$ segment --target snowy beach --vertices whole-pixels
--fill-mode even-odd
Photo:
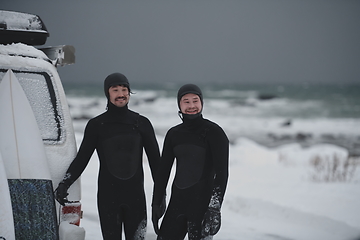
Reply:
[[[204,96],[203,116],[221,126],[230,140],[229,169],[230,173],[222,210],[222,227],[213,240],[360,240],[360,30],[360,1],[279,1],[257,0],[227,1],[110,1],[105,3],[98,1],[62,1],[54,7],[54,1],[1,1],[1,9],[39,15],[44,22],[33,16],[2,13],[0,24],[1,44],[16,42],[13,37],[51,54],[51,59],[44,59],[44,53],[24,44],[13,46],[0,45],[0,80],[9,69],[13,69],[16,75],[20,82],[30,102],[45,145],[51,176],[55,188],[75,155],[72,125],[75,131],[76,144],[79,149],[88,120],[104,112],[106,107],[103,81],[108,74],[119,71],[129,79],[132,93],[128,108],[148,118],[152,122],[161,152],[166,132],[180,122],[176,97],[179,87],[187,83],[198,84]],[[20,99],[18,90],[1,102],[4,106],[0,116],[12,116],[11,120],[2,120],[1,155],[5,145],[18,157],[5,157],[11,166],[20,165],[19,155],[31,157],[43,146],[32,147],[34,136],[28,129],[37,131],[36,124],[29,124],[28,116],[19,117],[9,113],[14,109],[13,100],[24,106],[26,101]],[[86,231],[85,240],[103,240],[97,208],[97,188],[99,160],[95,151],[81,177],[81,204],[83,215],[80,224]],[[156,236],[151,219],[153,182],[145,153],[143,164],[147,205],[147,227],[146,240],[155,240]],[[0,232],[0,240],[11,239],[2,232],[12,232],[10,197],[7,190],[0,204],[3,222],[7,224]],[[66,223],[61,225],[71,240],[78,237],[82,240],[82,229]],[[79,200],[79,180],[69,190],[69,201]],[[32,167],[36,180],[43,172],[33,160],[27,165]],[[171,195],[171,178],[167,190],[167,204]],[[3,177],[1,186],[8,188],[8,181]],[[68,101],[72,122],[64,103]],[[17,137],[18,132],[33,138]],[[34,41],[36,35],[47,42]],[[13,125],[15,118],[24,120]],[[62,67],[68,61],[76,64]],[[69,213],[65,218],[73,218],[74,214]],[[25,112],[22,107],[16,107],[21,113]],[[71,55],[65,54],[65,49],[70,50]],[[9,179],[9,170],[4,174]],[[32,208],[32,204],[23,205]]]
[[[317,182],[311,180],[312,169],[308,161],[311,155],[321,153],[322,156],[337,154],[342,156],[346,155],[346,150],[332,146],[317,146],[304,150],[295,145],[287,146],[277,150],[270,150],[243,138],[237,147],[231,147],[230,170],[230,177],[227,192],[222,210],[222,227],[215,239],[226,240],[248,239],[252,240],[291,239],[317,240],[321,239],[336,240],[354,240],[360,238],[360,212],[359,203],[360,191],[359,187],[360,179],[359,169],[350,182]],[[98,160],[95,155],[82,176],[82,198],[84,217],[81,224],[86,230],[86,240],[101,239],[101,235],[96,206],[96,179],[98,167]],[[145,185],[148,203],[148,216],[150,217],[151,211],[150,204],[152,189],[152,182],[148,166],[145,160]],[[280,152],[285,153],[290,152],[289,163],[283,163],[278,160]],[[155,239],[155,234],[149,217],[147,239]]]
[[[323,143],[312,143],[307,146],[298,141],[289,141],[269,148],[245,136],[252,134],[266,135],[270,130],[277,134],[288,134],[293,136],[300,132],[310,132],[314,135],[321,136],[325,134],[336,136],[341,135],[357,138],[360,134],[360,122],[359,118],[292,118],[294,123],[291,127],[284,128],[280,125],[286,118],[282,115],[263,117],[266,106],[279,104],[282,100],[270,101],[250,110],[245,106],[229,108],[229,101],[222,99],[206,99],[205,95],[204,117],[213,120],[225,129],[231,141],[230,152],[230,176],[222,210],[222,228],[214,239],[223,240],[235,240],[239,239],[260,240],[284,239],[313,240],[325,239],[330,240],[360,240],[360,180],[359,157],[350,157],[348,149],[333,144]],[[130,102],[130,108],[148,117],[152,121],[161,149],[165,133],[168,128],[181,122],[177,115],[175,98],[148,91],[136,91]],[[81,224],[86,230],[86,240],[101,239],[101,234],[96,203],[98,160],[96,152],[82,176],[82,204],[84,215]],[[68,99],[74,122],[77,144],[80,145],[87,119],[104,111],[105,105],[104,96],[76,96],[69,94]],[[151,206],[152,182],[146,157],[144,159],[145,187],[148,211],[148,223],[147,240],[156,239],[151,220]]]

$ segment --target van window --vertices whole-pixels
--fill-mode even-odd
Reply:
[[[21,71],[13,70],[29,101],[32,108],[42,136],[44,143],[53,144],[63,142],[64,135],[62,115],[51,79],[50,75],[46,72],[39,72]],[[0,69],[0,83],[7,70],[3,69]]]

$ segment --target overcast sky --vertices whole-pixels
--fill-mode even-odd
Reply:
[[[261,83],[265,82],[292,83],[360,83],[360,0],[232,0],[184,0],[142,1],[124,0],[103,1],[93,0],[81,1],[65,0],[59,1],[37,0],[1,0],[1,9],[21,11],[40,15],[50,33],[46,46],[69,44],[76,48],[76,64],[61,68],[60,73],[64,82],[102,82],[107,75],[113,72],[123,72],[131,82],[218,82]]]

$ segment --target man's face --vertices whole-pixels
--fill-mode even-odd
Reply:
[[[191,93],[190,93],[183,96],[180,101],[180,109],[183,114],[196,114],[202,111],[202,107],[201,101],[198,95]]]
[[[113,86],[109,88],[109,94],[110,102],[114,104],[115,106],[119,107],[123,107],[129,102],[130,96],[128,88],[124,86],[118,85],[117,86]]]

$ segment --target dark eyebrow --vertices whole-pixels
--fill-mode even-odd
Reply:
[[[182,100],[183,101],[195,100],[199,100],[200,99],[198,95],[193,96],[195,97],[183,97]]]
[[[110,88],[113,88],[122,87],[122,90],[124,88],[128,88],[126,86],[120,85],[113,85],[115,86],[110,86]]]

